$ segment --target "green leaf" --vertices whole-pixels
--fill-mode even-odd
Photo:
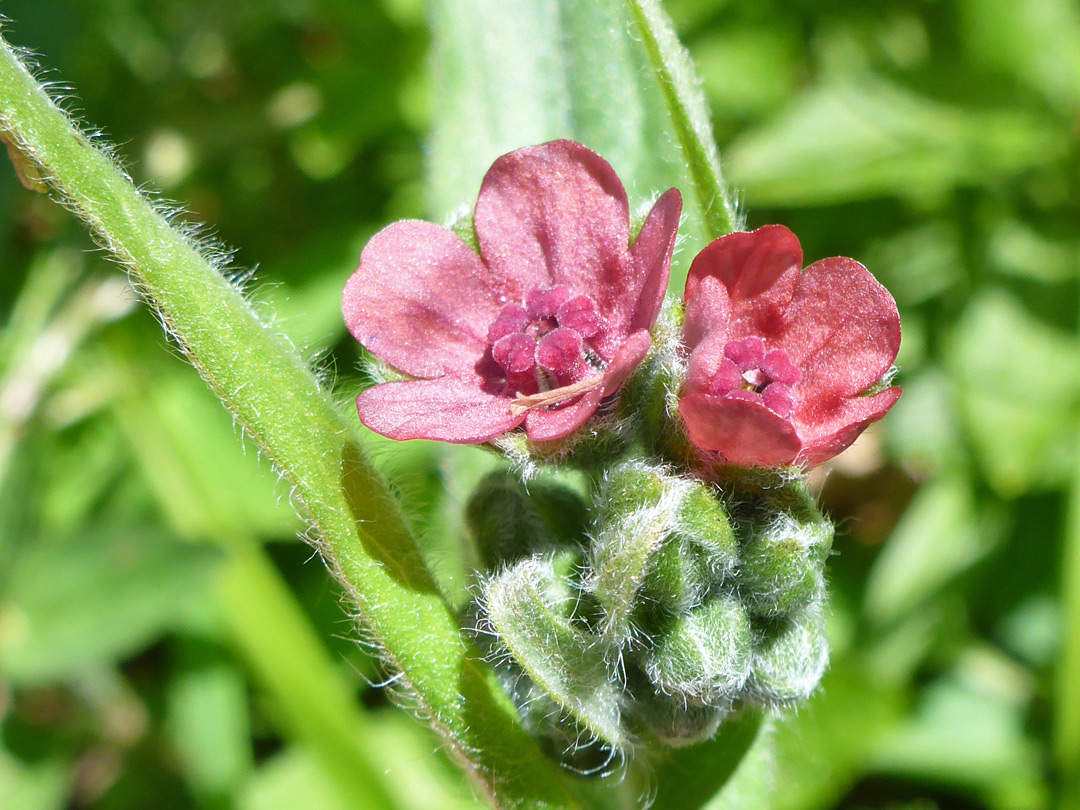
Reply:
[[[688,167],[698,202],[706,236],[712,239],[737,229],[738,223],[734,202],[729,195],[720,167],[720,159],[712,131],[708,106],[700,87],[700,81],[689,54],[679,41],[671,22],[657,0],[626,0],[663,93],[677,138],[682,148],[684,161]]]
[[[1061,579],[1061,608],[1064,627],[1061,634],[1063,643],[1055,673],[1055,702],[1053,737],[1053,755],[1061,773],[1065,775],[1063,790],[1064,799],[1063,806],[1080,806],[1080,695],[1075,687],[1080,677],[1080,466],[1074,472],[1068,497]]]
[[[914,714],[892,728],[873,748],[873,772],[947,785],[975,792],[991,807],[1003,808],[1048,807],[1047,788],[1042,770],[1040,749],[1025,732],[1026,707],[988,689],[973,687],[962,677],[946,676],[926,688]]]
[[[962,35],[966,46],[974,57],[990,67],[1008,74],[1040,91],[1067,114],[1072,114],[1080,103],[1080,14],[1071,0],[963,0],[959,4]]]
[[[689,188],[690,179],[664,97],[652,74],[643,45],[625,34],[632,21],[624,0],[562,0],[546,4],[525,0],[461,2],[435,0],[429,11],[434,40],[435,121],[429,140],[429,194],[431,212],[442,218],[473,205],[484,173],[496,157],[517,148],[559,138],[576,139],[608,159],[626,185],[635,211],[669,187]],[[696,197],[687,197],[684,233],[702,247],[707,239]],[[671,288],[680,289],[693,254],[676,257]]]
[[[232,795],[252,769],[251,731],[248,704],[247,684],[242,674],[224,660],[185,668],[169,681],[166,696],[166,726],[176,752],[183,765],[183,773],[190,782],[194,793],[205,800],[218,800]]]
[[[856,662],[835,656],[815,695],[797,711],[788,712],[774,725],[775,772],[784,776],[776,782],[767,804],[771,810],[813,810],[836,806],[864,772],[876,742],[895,725],[902,699],[900,691],[883,689],[867,670]]]
[[[237,803],[239,810],[291,810],[300,806],[313,810],[353,810],[347,798],[338,791],[336,782],[322,767],[320,759],[310,753],[303,746],[294,746],[267,760],[240,793]],[[362,805],[356,810],[376,810],[370,805]]]
[[[987,530],[993,525],[988,521],[980,522],[970,481],[961,474],[954,473],[934,480],[923,487],[909,506],[871,569],[866,588],[866,610],[872,620],[883,625],[903,617],[906,612],[915,610],[929,597],[984,556],[998,539]]]
[[[1008,498],[1032,488],[1058,484],[1072,472],[1077,407],[1080,403],[1080,343],[1072,336],[1032,317],[1015,299],[1002,291],[989,291],[972,300],[957,325],[946,356],[956,387],[960,409],[977,455],[993,488]]]
[[[5,810],[61,810],[69,805],[71,770],[65,763],[56,759],[49,759],[33,763],[24,763],[0,748],[0,786],[2,786]]]
[[[707,805],[712,807],[715,801],[721,801],[725,790],[736,792],[741,788],[732,785],[733,779],[742,768],[744,777],[752,777],[757,764],[746,757],[757,741],[759,747],[768,735],[764,729],[763,715],[759,712],[749,711],[738,718],[724,722],[714,739],[671,753],[657,767],[657,796],[652,806],[654,810],[696,810]],[[741,805],[745,807],[766,807],[765,797],[763,792],[755,797],[756,801]]]

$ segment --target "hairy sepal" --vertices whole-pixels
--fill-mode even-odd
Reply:
[[[572,619],[577,599],[575,588],[565,571],[576,556],[532,556],[506,569],[487,582],[483,595],[484,617],[517,666],[573,721],[598,740],[615,749],[626,746],[627,738],[621,723],[621,688],[609,677],[600,640],[576,624]]]

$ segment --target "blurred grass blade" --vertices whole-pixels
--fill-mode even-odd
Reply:
[[[505,806],[571,806],[565,785],[524,730],[488,667],[477,661],[475,650],[463,640],[456,619],[444,603],[386,486],[364,458],[346,421],[295,351],[257,319],[246,301],[184,234],[153,208],[104,152],[95,148],[56,107],[6,43],[0,53],[0,124],[23,154],[33,161],[67,205],[88,224],[105,247],[125,266],[202,376],[292,484],[294,495],[318,534],[326,561],[346,586],[364,624],[388,666],[401,673],[398,684],[461,757],[486,793]]]
[[[681,44],[671,22],[657,0],[627,0],[628,4],[667,103],[671,119],[702,210],[701,214],[707,236],[712,239],[737,230],[738,224],[734,202],[730,197],[721,171],[719,154],[714,139],[707,102],[700,86],[700,82],[688,52]]]

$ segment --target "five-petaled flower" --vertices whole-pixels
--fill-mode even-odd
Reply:
[[[376,385],[358,397],[360,421],[373,430],[394,439],[433,439],[458,443],[484,443],[522,424],[530,441],[547,441],[567,436],[584,424],[607,396],[613,394],[643,359],[651,347],[650,329],[663,301],[681,208],[679,191],[672,189],[658,199],[631,247],[628,202],[624,187],[608,162],[584,147],[568,140],[515,150],[495,161],[482,183],[473,215],[479,255],[451,230],[421,221],[402,221],[389,226],[372,237],[344,291],[343,308],[348,329],[370,352],[413,379]]]
[[[873,394],[865,393],[885,377],[897,356],[901,334],[896,302],[862,265],[848,258],[823,259],[800,271],[803,257],[799,240],[785,227],[775,225],[716,239],[694,258],[686,284],[683,342],[689,353],[687,375],[678,405],[688,438],[698,449],[717,452],[724,462],[745,466],[771,467],[794,464],[809,467],[831,458],[850,445],[870,423],[882,417],[899,398],[901,390],[894,386]]]

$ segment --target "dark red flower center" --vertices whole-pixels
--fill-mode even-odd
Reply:
[[[760,402],[780,416],[786,418],[792,413],[795,402],[795,387],[801,380],[802,374],[782,348],[767,351],[763,339],[756,337],[750,337],[728,342],[724,350],[724,358],[709,387],[708,393],[716,396]]]
[[[508,386],[518,393],[528,395],[566,387],[593,375],[603,368],[603,362],[591,347],[590,339],[599,334],[604,325],[593,301],[585,295],[574,296],[567,286],[558,286],[550,289],[529,291],[523,303],[507,303],[489,328],[487,338],[491,345],[491,355],[504,374]]]

